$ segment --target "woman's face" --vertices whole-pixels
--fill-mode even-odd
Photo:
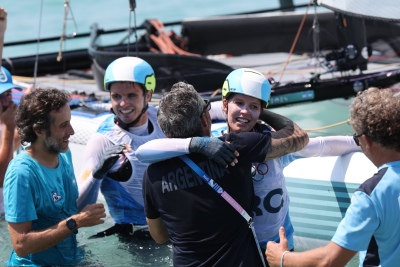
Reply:
[[[253,129],[258,120],[262,110],[261,101],[253,97],[240,94],[235,94],[228,100],[224,99],[223,102],[224,110],[227,115],[227,121],[231,132],[235,133],[244,132],[248,132]]]

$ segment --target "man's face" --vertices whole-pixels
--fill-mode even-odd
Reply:
[[[2,108],[3,106],[3,111],[4,111],[9,107],[11,102],[12,102],[12,91],[11,89],[4,92],[5,93],[0,94],[0,101]]]
[[[114,113],[125,123],[130,123],[134,121],[139,116],[142,111],[144,107],[150,100],[151,96],[151,92],[149,90],[144,96],[142,87],[135,83],[116,82],[111,85],[110,90],[111,102]],[[141,120],[135,125],[138,126],[142,125],[146,122],[147,118],[146,116],[142,116]]]
[[[74,134],[74,131],[70,123],[71,119],[71,115],[70,108],[67,104],[58,111],[52,111],[51,116],[55,121],[51,124],[50,131],[46,135],[44,141],[45,146],[49,152],[56,154],[68,151],[69,140],[68,140],[70,136]]]

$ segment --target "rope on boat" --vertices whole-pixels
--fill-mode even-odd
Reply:
[[[38,77],[35,79],[41,82],[58,82],[62,81],[68,83],[77,83],[90,84],[94,84],[96,83],[95,80],[91,79],[63,79],[58,77],[54,78],[46,77]],[[21,76],[13,75],[13,79],[15,79],[19,81],[28,83],[32,82],[32,77]]]
[[[38,65],[39,51],[40,37],[41,31],[42,19],[43,1],[43,0],[41,1],[40,10],[39,22],[38,33],[37,41],[36,54],[35,59],[34,70],[33,77],[34,75],[33,84],[33,88],[36,88],[36,83],[37,73]]]
[[[332,124],[325,126],[314,128],[303,129],[307,132],[309,132],[321,130],[335,127],[345,124],[347,124],[351,121],[348,119],[347,120],[337,123]]]

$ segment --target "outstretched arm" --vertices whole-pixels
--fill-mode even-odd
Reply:
[[[273,267],[286,266],[284,267],[301,266],[345,266],[356,253],[356,251],[352,251],[341,247],[333,242],[329,242],[326,246],[303,252],[284,252],[288,250],[288,245],[284,229],[282,226],[279,231],[280,239],[280,244],[271,241],[267,243],[267,248],[265,253],[269,266]]]
[[[362,151],[360,147],[356,145],[352,136],[330,136],[326,137],[320,137],[310,138],[308,143],[305,148],[292,154],[295,156],[304,157],[314,157],[335,156],[339,156],[347,154],[351,152],[360,152]]]
[[[264,110],[259,118],[266,122],[276,130],[275,132],[271,132],[272,144],[267,154],[266,159],[272,159],[277,158],[283,155],[297,151],[304,148],[307,144],[309,140],[307,133],[302,129],[298,125],[288,118],[265,109]]]
[[[13,247],[19,257],[24,257],[29,254],[41,252],[54,246],[72,234],[71,230],[66,227],[66,220],[63,220],[58,223],[48,228],[37,230],[33,230],[31,221],[20,223],[8,223],[9,227],[8,227]],[[104,218],[106,217],[104,205],[100,203],[98,204],[88,205],[79,213],[71,216],[76,222],[78,227],[89,227],[104,223]]]

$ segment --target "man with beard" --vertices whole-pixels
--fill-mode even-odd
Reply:
[[[88,205],[79,212],[76,203],[78,191],[73,169],[71,153],[68,146],[70,136],[75,133],[71,125],[71,113],[68,103],[70,99],[69,93],[55,89],[37,90],[23,96],[16,113],[16,124],[22,145],[29,145],[11,161],[7,170],[4,183],[5,220],[7,221],[13,248],[10,259],[6,264],[12,266],[34,266],[75,265],[83,259],[83,253],[77,247],[76,233],[78,228],[93,226],[104,222],[103,218],[106,216],[103,204]]]

